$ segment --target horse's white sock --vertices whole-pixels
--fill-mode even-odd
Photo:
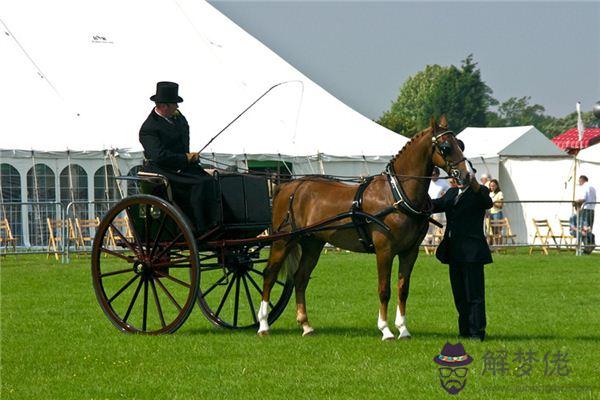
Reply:
[[[405,316],[401,315],[399,306],[397,306],[397,310],[396,315],[395,324],[399,331],[399,335],[398,337],[399,339],[403,338],[407,338],[411,336],[405,324]]]
[[[379,329],[382,333],[382,340],[389,340],[394,339],[394,335],[389,328],[388,325],[387,321],[383,320],[379,315],[378,319],[378,323],[377,325]]]
[[[269,332],[268,317],[268,302],[264,301],[261,301],[260,307],[257,315],[259,323],[259,327],[258,334],[265,333]]]

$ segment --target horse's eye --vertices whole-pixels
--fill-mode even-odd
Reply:
[[[450,143],[447,141],[443,141],[439,146],[439,150],[441,154],[445,157],[449,156],[450,155],[452,151],[452,147]]]

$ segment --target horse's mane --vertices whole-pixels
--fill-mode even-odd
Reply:
[[[410,148],[413,143],[419,139],[424,135],[429,132],[430,129],[424,129],[411,138],[399,151],[390,161],[389,163],[393,164],[397,159],[403,155],[408,148]]]

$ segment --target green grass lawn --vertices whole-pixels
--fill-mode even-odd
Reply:
[[[266,338],[258,338],[253,331],[227,331],[212,326],[196,308],[184,326],[175,334],[157,337],[120,334],[99,309],[92,287],[88,257],[75,258],[69,266],[46,260],[46,256],[9,256],[1,259],[1,399],[113,399],[124,398],[155,399],[222,399],[407,398],[454,398],[440,388],[436,366],[432,361],[446,341],[457,342],[456,319],[446,268],[432,257],[421,254],[413,273],[406,319],[413,340],[382,342],[376,326],[378,305],[375,256],[342,253],[323,255],[308,288],[308,313],[317,335],[303,339],[295,321],[293,300]],[[495,255],[495,263],[486,267],[488,340],[484,342],[462,342],[474,361],[469,367],[466,388],[455,397],[470,399],[520,398],[527,399],[600,399],[600,256],[579,257],[567,254],[531,257],[523,254]],[[519,376],[519,362],[513,360],[519,351],[537,352],[530,376]],[[547,352],[553,361],[557,353],[568,354],[560,369],[550,369],[546,376],[544,356]],[[505,374],[500,370],[503,351],[507,354]],[[484,361],[492,356],[498,363],[485,365]],[[494,377],[490,367],[497,367]]]

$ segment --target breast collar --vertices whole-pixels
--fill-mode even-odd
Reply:
[[[432,208],[431,201],[428,197],[429,210],[419,210],[410,200],[403,189],[401,184],[397,179],[395,172],[391,163],[388,164],[384,173],[387,177],[393,197],[395,201],[393,205],[394,208],[407,214],[422,217],[430,217]]]

